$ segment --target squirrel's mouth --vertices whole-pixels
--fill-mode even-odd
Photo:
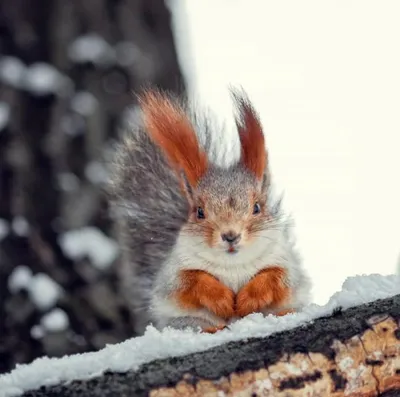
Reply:
[[[230,246],[227,250],[228,253],[230,254],[234,254],[238,253],[238,251],[237,247],[233,246]]]

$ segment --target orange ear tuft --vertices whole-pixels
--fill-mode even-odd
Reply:
[[[154,90],[147,90],[140,96],[139,101],[141,105],[144,117],[144,120],[147,131],[154,143],[158,145],[178,172],[183,171],[189,183],[192,187],[196,186],[199,180],[206,172],[208,164],[205,152],[201,149],[195,132],[189,120],[181,106],[166,95]]]
[[[244,91],[238,91],[232,90],[231,92],[240,118],[236,118],[236,122],[239,134],[241,146],[241,161],[245,167],[255,175],[258,179],[262,179],[267,165],[267,152],[265,146],[265,140],[261,124],[258,115]]]

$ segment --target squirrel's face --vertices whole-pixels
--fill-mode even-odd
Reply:
[[[200,182],[198,188],[192,193],[191,204],[191,210],[187,227],[188,232],[201,238],[205,245],[209,248],[224,252],[228,255],[238,254],[258,239],[263,238],[262,233],[269,218],[269,214],[266,205],[266,196],[262,187],[255,179],[244,170],[239,169],[227,170],[214,169]]]

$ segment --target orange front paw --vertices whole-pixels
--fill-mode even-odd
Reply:
[[[293,309],[283,309],[285,310],[281,310],[275,313],[274,312],[275,316],[284,316],[288,314],[292,314],[297,312]]]
[[[243,317],[251,313],[260,311],[267,306],[278,306],[285,302],[289,296],[289,289],[285,284],[286,271],[279,267],[271,267],[261,271],[242,288],[237,295],[236,308],[236,312],[238,316]]]
[[[239,292],[237,297],[236,308],[236,312],[238,316],[243,317],[249,314],[255,312],[259,312],[263,308],[271,304],[272,303],[273,295],[271,290],[264,288],[264,283],[255,278],[243,287]]]
[[[206,308],[217,316],[224,319],[229,319],[235,315],[235,299],[234,292],[210,274],[204,271],[198,270],[186,270],[181,273],[181,277],[182,287],[177,291],[176,296],[180,305],[185,308],[190,309],[195,309]]]
[[[208,284],[207,288],[203,288],[199,297],[200,304],[205,307],[212,312],[217,316],[224,319],[229,319],[235,315],[235,297],[234,292],[220,282],[216,280],[216,282]]]
[[[217,332],[226,328],[226,326],[224,325],[219,325],[221,326],[208,327],[203,329],[202,332],[207,333],[212,333],[212,334]]]

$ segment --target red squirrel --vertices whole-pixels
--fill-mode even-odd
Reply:
[[[199,131],[189,102],[158,90],[146,90],[139,98],[143,126],[129,129],[117,149],[112,169],[110,189],[122,251],[120,277],[123,294],[134,316],[136,333],[141,334],[149,323],[160,329],[167,326],[175,328],[199,328],[204,332],[216,332],[235,320],[254,312],[281,315],[301,309],[310,299],[311,282],[294,247],[290,226],[283,216],[280,200],[273,199],[267,149],[262,126],[258,115],[245,91],[232,90],[232,97],[237,113],[235,117],[241,148],[240,161],[226,168],[214,164],[209,154],[207,141],[217,132],[210,129]],[[199,133],[206,137],[204,144],[200,144]]]

